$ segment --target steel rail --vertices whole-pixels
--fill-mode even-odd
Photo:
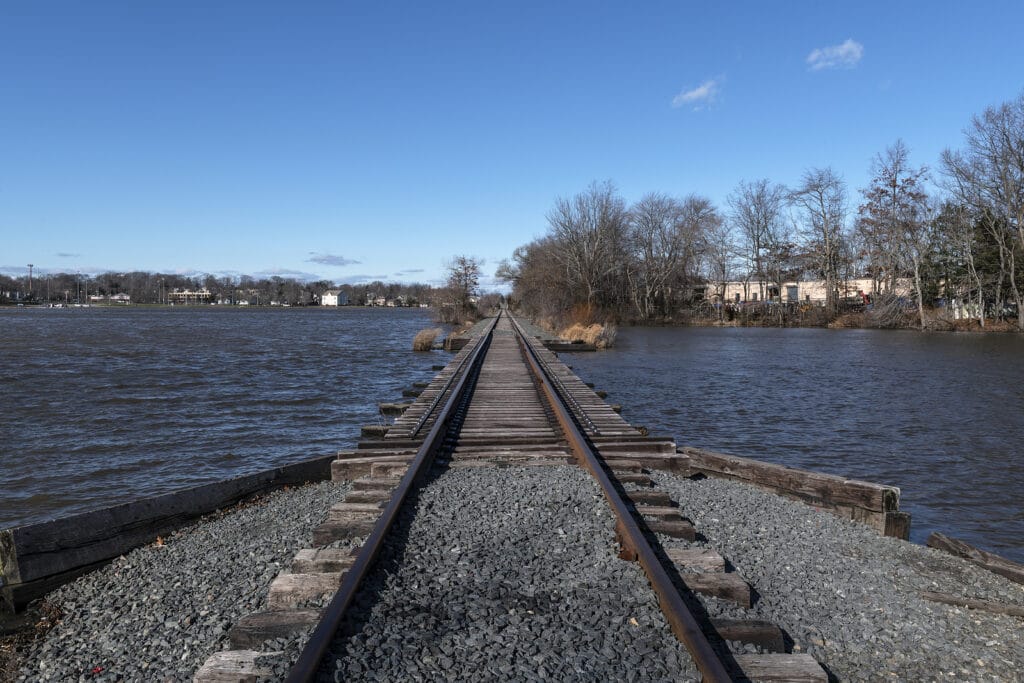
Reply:
[[[407,496],[414,486],[421,473],[425,471],[433,461],[444,440],[447,430],[476,363],[485,355],[484,351],[488,346],[500,313],[481,334],[476,345],[463,364],[466,369],[455,386],[428,435],[392,495],[390,501],[377,521],[351,568],[347,570],[341,585],[324,611],[319,622],[289,673],[285,683],[308,683],[315,678],[348,609],[366,576],[375,562]]]
[[[466,354],[463,358],[455,372],[448,378],[444,385],[432,401],[426,410],[417,421],[414,428],[410,433],[410,438],[414,438],[419,432],[432,414],[445,393],[462,370],[470,356]],[[500,314],[495,319],[495,323]]]
[[[524,350],[524,355],[551,406],[572,450],[579,461],[597,480],[617,519],[616,527],[623,550],[621,557],[639,562],[659,600],[659,605],[677,638],[685,645],[706,682],[725,683],[733,680],[719,656],[715,651],[687,606],[630,512],[629,508],[612,483],[601,462],[582,433],[545,371],[538,353],[513,317],[508,315]]]
[[[558,389],[563,401],[567,403],[573,408],[573,412],[578,422],[584,422],[590,430],[595,436],[601,436],[601,431],[591,419],[587,413],[571,393],[560,378],[553,372],[545,359],[538,356],[537,360],[544,369],[546,374],[554,385]],[[525,333],[518,325],[509,313],[509,317],[515,326],[517,331],[525,338]]]

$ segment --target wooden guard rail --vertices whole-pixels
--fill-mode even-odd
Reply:
[[[682,447],[676,453],[687,461],[677,469],[688,470],[691,475],[697,474],[740,481],[825,510],[838,516],[866,524],[883,535],[908,540],[911,520],[909,513],[899,511],[900,488],[804,470],[695,448]]]

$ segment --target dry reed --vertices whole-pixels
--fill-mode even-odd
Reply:
[[[616,337],[617,329],[614,324],[593,324],[586,326],[576,323],[560,331],[559,336],[570,341],[581,341],[594,346],[599,349],[604,349],[612,346]]]
[[[440,328],[429,328],[419,331],[415,336],[413,342],[413,351],[428,351],[432,350],[435,340],[444,331]]]

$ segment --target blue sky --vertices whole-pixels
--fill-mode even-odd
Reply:
[[[959,146],[971,116],[1024,91],[1023,4],[1011,2],[546,3],[148,2],[65,2],[0,0],[0,271],[22,275],[29,261],[42,271],[128,270],[268,274],[350,281],[366,278],[427,282],[443,278],[443,262],[455,253],[483,257],[487,274],[516,247],[542,234],[553,199],[577,193],[593,180],[612,179],[629,202],[650,191],[704,194],[720,204],[739,181],[764,177],[792,185],[808,167],[831,165],[845,177],[853,194],[867,183],[870,159],[900,137],[910,147],[913,163],[935,167],[942,148]]]

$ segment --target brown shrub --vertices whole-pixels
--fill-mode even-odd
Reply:
[[[598,349],[608,348],[613,345],[618,330],[613,324],[593,324],[586,326],[576,323],[562,330],[559,334],[561,338],[573,341],[579,341],[593,345]]]
[[[413,351],[428,351],[432,350],[435,340],[444,331],[440,328],[429,328],[419,331],[415,336],[413,342]]]

